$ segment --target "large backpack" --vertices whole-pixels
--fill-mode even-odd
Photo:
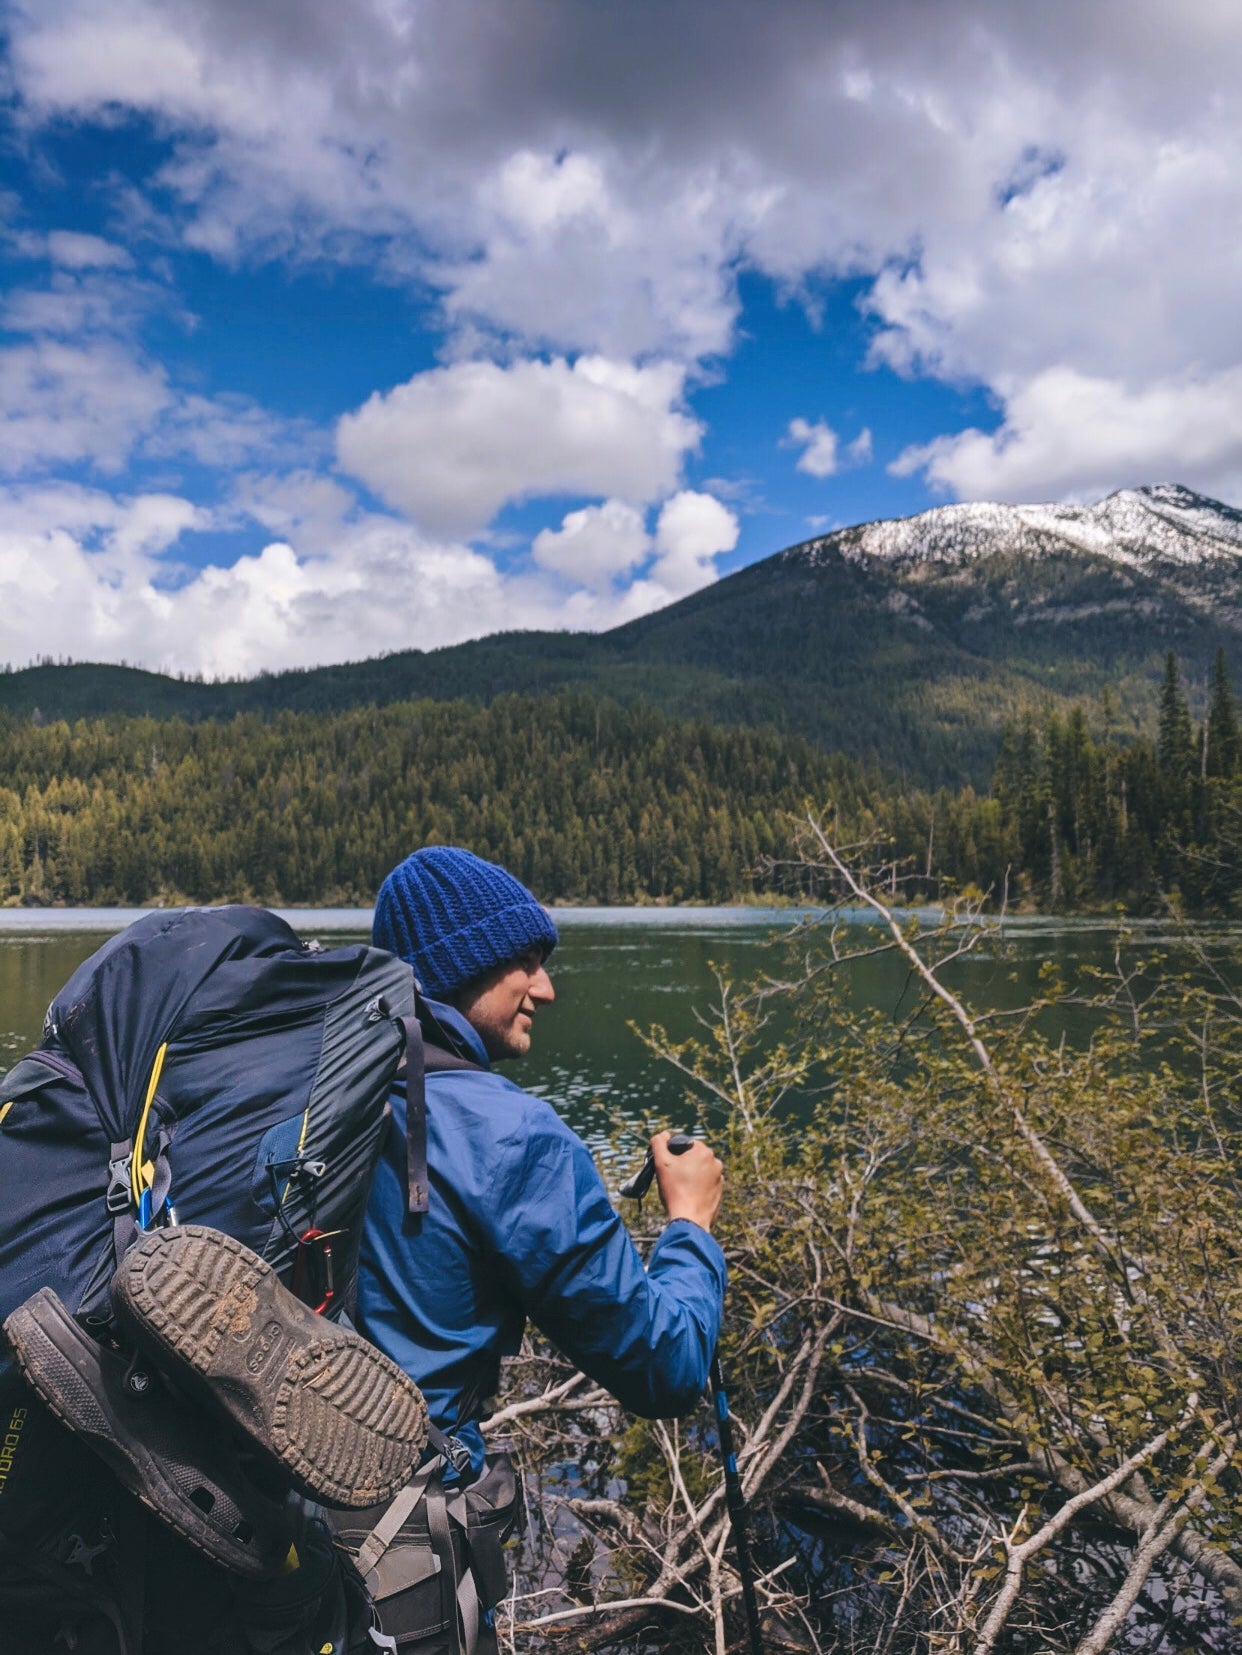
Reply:
[[[323,951],[264,909],[235,907],[154,912],[112,938],[80,967],[49,1007],[40,1046],[0,1080],[0,1320],[46,1285],[87,1328],[102,1335],[111,1320],[109,1284],[120,1256],[143,1224],[170,1217],[227,1231],[269,1261],[290,1288],[333,1317],[353,1304],[362,1219],[382,1138],[387,1097],[403,1052],[406,1056],[408,1204],[415,1223],[427,1204],[424,1068],[474,1067],[430,1015],[408,964],[362,944]],[[37,1570],[35,1595],[52,1590],[81,1601],[89,1582],[65,1566],[61,1533],[90,1564],[87,1524],[91,1500],[115,1522],[98,1469],[31,1400],[0,1334],[0,1576],[9,1557]],[[459,1605],[472,1602],[467,1566],[491,1557],[491,1576],[502,1572],[499,1549],[512,1522],[512,1479],[504,1465],[467,1500],[439,1492],[440,1461],[424,1468],[419,1482],[451,1519],[451,1542],[417,1536],[414,1591],[401,1571],[410,1548],[404,1530],[372,1545],[377,1557],[396,1541],[394,1556],[368,1585],[377,1600],[397,1594],[397,1613],[414,1615],[420,1635],[455,1637]],[[122,1574],[100,1603],[113,1616],[129,1585]],[[0,1591],[0,1618],[12,1614],[12,1570]],[[437,1575],[431,1599],[421,1585],[424,1554]],[[421,1505],[404,1527],[428,1526]]]
[[[119,1258],[141,1226],[174,1219],[226,1231],[272,1263],[287,1286],[328,1317],[353,1303],[364,1209],[381,1147],[388,1096],[403,1052],[406,1062],[408,1207],[414,1222],[427,1205],[425,1067],[470,1066],[426,1008],[410,966],[366,944],[322,950],[262,908],[221,907],[153,912],[116,935],[78,968],[48,1009],[40,1045],[0,1080],[0,1320],[47,1285],[89,1330],[103,1335],[112,1319],[108,1288]],[[133,1577],[128,1565],[112,1584],[90,1578],[92,1526],[119,1521],[94,1464],[32,1400],[0,1335],[0,1618],[19,1626],[26,1581],[40,1615],[49,1593],[90,1609],[117,1625]],[[107,1647],[132,1647],[133,1625]]]
[[[379,1149],[386,1098],[418,1009],[412,968],[387,953],[359,944],[324,951],[262,908],[230,907],[152,912],[113,937],[82,965],[50,1005],[39,1049],[17,1063],[0,1085],[0,1320],[42,1286],[50,1286],[87,1327],[107,1324],[110,1275],[140,1223],[156,1219],[167,1202],[179,1221],[206,1224],[235,1236],[273,1264],[287,1284],[307,1294],[307,1283],[294,1279],[310,1265],[318,1273],[317,1298],[329,1315],[348,1305],[355,1283],[361,1221]],[[317,1230],[323,1236],[317,1248],[303,1239]]]

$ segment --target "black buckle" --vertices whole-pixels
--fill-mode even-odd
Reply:
[[[126,1212],[132,1204],[131,1172],[132,1168],[132,1150],[129,1143],[110,1145],[110,1157],[108,1165],[109,1180],[105,1199],[108,1212],[115,1215]]]
[[[450,1435],[445,1439],[446,1457],[451,1468],[461,1477],[468,1471],[473,1471],[473,1456],[470,1446],[457,1436]]]

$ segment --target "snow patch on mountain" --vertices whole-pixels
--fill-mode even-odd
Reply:
[[[1159,485],[1119,491],[1090,506],[1043,504],[1013,506],[993,503],[966,503],[935,508],[909,518],[878,521],[845,529],[790,549],[783,556],[813,566],[835,554],[851,562],[966,564],[1002,553],[1032,559],[1068,551],[1104,557],[1116,563],[1147,570],[1157,563],[1194,567],[1210,564],[1242,564],[1242,512],[1177,485]]]

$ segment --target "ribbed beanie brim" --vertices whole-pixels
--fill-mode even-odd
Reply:
[[[502,868],[458,847],[435,846],[416,851],[390,873],[378,892],[373,921],[373,942],[410,963],[425,991],[433,997],[446,997],[472,979],[539,947],[545,956],[556,946],[559,935],[550,917],[528,889]]]

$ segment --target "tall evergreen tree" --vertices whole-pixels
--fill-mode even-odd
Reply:
[[[1208,776],[1231,777],[1239,767],[1240,743],[1237,713],[1227,668],[1223,647],[1218,649],[1213,668],[1206,725],[1206,768]]]
[[[1188,707],[1182,687],[1176,655],[1171,650],[1166,653],[1165,671],[1160,693],[1157,746],[1157,756],[1160,769],[1166,780],[1176,788],[1183,784],[1189,776],[1194,760],[1193,731]]]

